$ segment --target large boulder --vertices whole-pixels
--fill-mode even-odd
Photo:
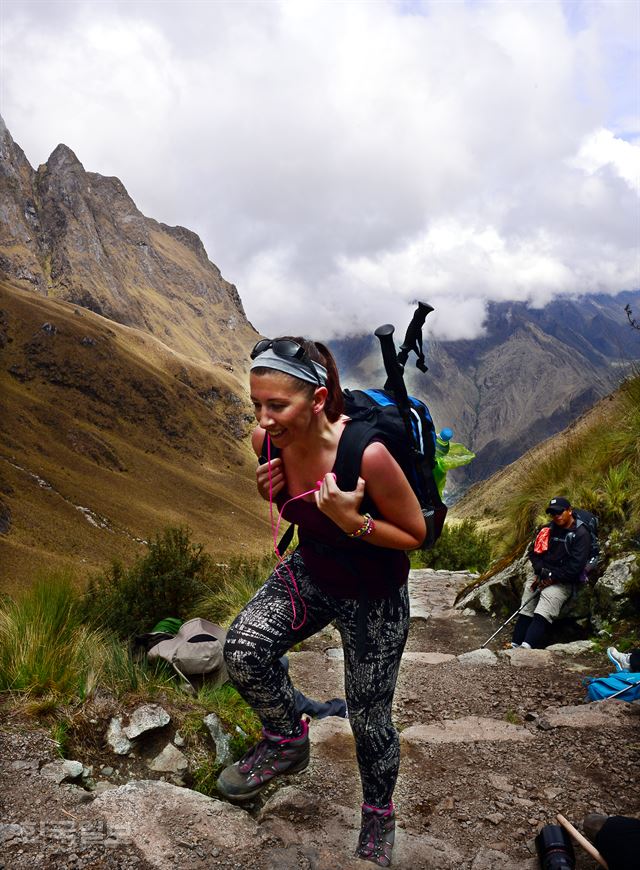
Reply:
[[[604,622],[618,619],[626,615],[633,615],[633,609],[630,605],[628,589],[629,582],[639,573],[638,561],[635,555],[629,555],[610,562],[602,576],[594,586],[592,598],[592,621],[597,628],[601,628]]]
[[[492,615],[506,615],[518,607],[525,583],[534,577],[533,570],[525,552],[522,556],[485,582],[469,591],[455,606],[459,609],[471,608],[477,612],[488,613]]]

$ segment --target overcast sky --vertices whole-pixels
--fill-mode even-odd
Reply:
[[[238,288],[250,321],[264,334],[301,333],[327,337],[371,329],[385,320],[405,326],[416,297],[434,305],[429,333],[451,338],[477,336],[488,300],[514,299],[541,306],[558,294],[634,289],[640,286],[638,254],[640,233],[640,4],[639,0],[466,2],[408,0],[248,2],[170,0],[69,2],[1,0],[1,114],[34,167],[45,161],[59,141],[72,148],[87,170],[119,177],[145,215],[199,232],[210,258]]]

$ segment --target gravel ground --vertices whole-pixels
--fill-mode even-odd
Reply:
[[[394,713],[402,736],[402,765],[395,796],[399,829],[393,867],[415,870],[532,870],[538,866],[533,843],[536,833],[560,812],[579,827],[587,812],[640,815],[637,773],[640,756],[640,703],[611,702],[597,706],[598,717],[584,718],[596,705],[584,705],[583,676],[607,674],[611,667],[601,652],[575,655],[548,654],[542,662],[499,654],[493,664],[469,665],[454,657],[429,664],[414,654],[402,662]],[[5,713],[0,715],[0,870],[44,868],[117,868],[127,870],[181,866],[187,868],[345,870],[365,866],[351,858],[357,832],[360,787],[348,723],[335,719],[312,723],[312,762],[306,772],[274,784],[244,811],[209,801],[210,827],[189,827],[189,814],[154,805],[153,790],[138,811],[131,793],[110,792],[107,800],[74,785],[55,785],[38,773],[44,764],[56,758],[56,745],[45,730],[31,727]],[[460,615],[450,605],[465,576],[421,572],[422,585],[413,592],[429,618],[413,620],[407,650],[411,653],[442,653],[456,656],[480,646],[497,626],[490,619]],[[334,651],[339,645],[335,631],[318,635],[291,656],[291,672],[302,691],[321,699],[342,694],[342,661]],[[116,761],[100,738],[76,745],[74,757],[96,769],[112,760],[111,786],[150,776],[141,758]],[[576,848],[577,870],[594,870],[596,863]],[[169,797],[179,803],[192,792],[168,786]],[[113,808],[133,806],[124,826]],[[170,709],[174,723],[189,709],[188,699],[180,708]],[[102,702],[105,721],[114,711],[112,702]],[[474,739],[474,727],[490,728],[480,739]],[[242,834],[222,842],[234,825]],[[461,727],[459,743],[445,736]],[[94,726],[99,731],[101,711],[95,711]]]

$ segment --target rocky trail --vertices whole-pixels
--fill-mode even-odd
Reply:
[[[478,649],[499,624],[493,620],[453,609],[454,597],[470,578],[464,573],[412,571],[412,624],[396,692],[395,719],[401,731],[402,761],[395,797],[398,827],[393,866],[399,870],[529,870],[539,867],[534,845],[534,835],[560,812],[579,827],[587,812],[640,815],[637,773],[640,756],[640,705],[616,701],[584,705],[583,676],[608,674],[612,667],[604,655],[581,644],[560,645],[544,651],[504,650],[508,628],[484,652]],[[55,756],[55,743],[42,731],[26,731],[8,718],[0,723],[0,868],[140,868],[227,868],[231,870],[359,870],[369,865],[352,857],[359,824],[360,789],[349,722],[334,717],[311,722],[312,760],[307,770],[270,786],[252,805],[242,809],[149,776],[122,784],[110,782],[93,791],[47,779],[41,771]],[[343,694],[341,651],[336,633],[327,630],[290,655],[292,677],[302,692],[321,700]],[[591,870],[598,865],[576,847],[577,870]]]

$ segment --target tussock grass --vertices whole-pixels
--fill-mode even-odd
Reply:
[[[70,575],[62,573],[42,578],[19,600],[7,599],[0,611],[0,688],[39,696],[49,694],[54,696],[83,694],[95,668],[94,655],[96,645],[102,641],[98,633],[82,624],[79,619],[77,595]]]
[[[105,631],[83,623],[79,597],[72,574],[53,572],[42,576],[19,598],[5,597],[0,604],[0,690],[27,697],[23,705],[26,712],[39,716],[55,714],[60,702],[86,699],[100,683],[117,692],[148,690],[166,684],[167,678],[159,671],[134,662],[127,649]]]
[[[563,439],[545,459],[531,464],[519,482],[518,491],[511,496],[501,514],[502,550],[506,552],[526,543],[536,525],[546,521],[544,510],[551,496],[561,494],[566,495],[574,505],[586,508],[596,514],[600,521],[600,536],[602,541],[615,530],[630,545],[638,546],[637,537],[640,533],[640,376],[636,375],[624,383],[621,389],[621,411],[616,419],[597,419],[591,426]]]

